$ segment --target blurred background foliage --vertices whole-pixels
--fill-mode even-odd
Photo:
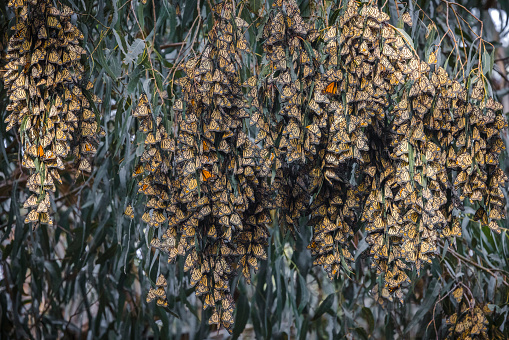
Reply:
[[[78,14],[74,19],[85,36],[85,47],[88,51],[87,68],[95,82],[94,91],[103,100],[101,125],[108,131],[99,148],[92,173],[78,176],[67,172],[52,201],[56,226],[33,229],[23,223],[25,212],[19,204],[26,196],[27,171],[20,166],[19,140],[13,131],[5,132],[7,95],[0,84],[0,299],[0,338],[63,338],[82,339],[103,338],[222,339],[229,335],[223,330],[212,329],[206,322],[208,315],[203,315],[200,300],[195,297],[181,263],[169,266],[149,245],[154,232],[140,220],[144,202],[137,195],[131,174],[144,148],[144,136],[136,135],[137,125],[132,113],[142,92],[149,94],[153,111],[171,121],[170,108],[176,96],[174,82],[182,75],[178,68],[187,57],[199,53],[213,24],[211,9],[215,0],[147,0],[145,4],[137,0],[61,0]],[[363,339],[455,338],[458,334],[449,332],[446,322],[459,308],[455,296],[460,292],[469,306],[484,308],[487,318],[487,336],[491,339],[509,338],[509,252],[507,222],[500,236],[465,217],[462,224],[462,236],[455,245],[441,244],[440,254],[418,275],[414,275],[404,302],[377,304],[369,292],[377,279],[366,258],[357,254],[352,272],[331,282],[321,268],[311,266],[312,260],[307,246],[311,236],[311,227],[303,227],[294,237],[282,234],[277,228],[271,229],[268,257],[249,286],[240,281],[232,288],[237,307],[233,337],[269,339],[323,339],[338,338]],[[509,111],[508,47],[509,43],[509,2],[493,0],[450,1],[422,0],[412,2],[380,1],[378,5],[390,15],[394,27],[403,27],[400,16],[407,8],[412,14],[414,25],[408,32],[420,57],[424,59],[439,46],[438,61],[461,80],[480,62],[490,81],[491,94],[504,104],[504,113]],[[259,36],[272,2],[265,0],[247,0],[238,2],[242,17],[250,26],[246,34],[254,56],[245,64],[260,71],[262,48]],[[304,20],[314,20],[317,30],[334,23],[346,1],[297,0]],[[168,309],[145,303],[146,293],[161,272],[168,278]],[[4,0],[0,5],[1,52],[4,56],[10,27],[15,19]],[[123,215],[126,205],[134,201],[136,219],[130,220]],[[363,239],[354,238],[358,254],[368,246]],[[502,169],[508,174],[509,159],[504,154],[501,158]],[[0,75],[4,72],[5,61],[0,57]],[[504,130],[503,137],[507,146],[508,136]]]

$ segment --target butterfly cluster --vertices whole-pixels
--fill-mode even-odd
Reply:
[[[249,283],[251,269],[257,270],[259,261],[265,259],[269,224],[278,224],[294,230],[305,221],[314,231],[309,246],[316,265],[322,266],[332,279],[355,260],[351,248],[354,231],[369,244],[366,253],[382,282],[373,289],[376,300],[402,298],[410,269],[420,271],[438,252],[438,239],[461,236],[460,220],[465,200],[478,209],[473,219],[497,231],[497,220],[504,218],[505,201],[500,186],[508,179],[499,166],[498,158],[505,146],[498,133],[508,125],[501,113],[501,105],[488,97],[483,74],[466,79],[466,87],[437,65],[436,54],[426,62],[421,60],[406,37],[389,23],[390,17],[376,7],[350,1],[337,23],[320,32],[302,18],[294,0],[279,0],[274,2],[263,28],[263,55],[260,69],[251,78],[243,62],[252,53],[243,32],[249,25],[235,14],[235,2],[226,1],[214,7],[215,23],[201,54],[187,60],[182,68],[184,76],[176,81],[182,92],[174,101],[172,109],[173,125],[168,135],[160,116],[153,121],[147,97],[143,95],[134,113],[140,120],[140,131],[146,134],[146,149],[135,172],[144,176],[139,183],[140,191],[148,196],[143,221],[154,227],[169,225],[161,237],[152,240],[152,246],[168,254],[170,263],[178,256],[185,257],[184,270],[190,272],[191,284],[204,300],[204,308],[212,308],[211,322],[231,330],[234,303],[229,285],[236,273],[241,271]],[[410,13],[401,18],[408,25],[412,25]],[[134,216],[130,206],[126,214]]]
[[[446,71],[432,60],[428,63],[420,60],[402,34],[388,23],[389,16],[372,6],[359,6],[351,0],[337,27],[333,26],[324,35],[326,59],[325,66],[326,70],[318,82],[314,101],[309,107],[327,108],[332,106],[337,110],[329,119],[329,137],[322,171],[327,183],[342,182],[346,188],[351,181],[340,174],[352,174],[350,166],[355,165],[356,197],[360,203],[353,197],[342,208],[353,206],[357,218],[365,224],[365,232],[373,267],[384,277],[381,295],[392,300],[393,295],[401,299],[403,283],[411,282],[405,270],[415,268],[418,272],[437,252],[437,240],[442,237],[461,236],[459,218],[465,198],[479,206],[475,219],[497,231],[497,220],[503,218],[504,197],[499,187],[508,179],[498,165],[498,157],[505,146],[498,132],[508,125],[500,111],[502,106],[486,95],[484,81],[480,78],[471,79],[468,89],[455,80],[451,80]],[[315,227],[315,233],[323,240],[327,227]],[[348,196],[347,191],[337,188],[334,192],[338,195]]]
[[[170,161],[172,155],[175,150],[175,142],[168,133],[161,117],[154,119],[151,110],[149,101],[146,94],[142,94],[132,115],[137,118],[139,123],[139,131],[146,135],[144,143],[146,147],[139,160],[139,163],[134,170],[133,175],[142,177],[138,183],[138,193],[145,195],[147,197],[146,208],[142,218],[143,221],[152,227],[158,227],[166,221],[165,212],[170,200],[170,196],[168,192],[170,185],[170,180],[168,173],[171,166]],[[170,245],[172,245],[172,239],[165,237],[164,241],[160,246],[169,251]],[[125,214],[133,218],[134,216],[133,208],[129,205],[126,209]]]
[[[8,5],[16,12],[16,25],[11,28],[12,34],[9,39],[6,58],[9,62],[6,66],[7,71],[4,75],[4,85],[8,92],[10,103],[7,108],[10,113],[6,120],[8,130],[18,126],[22,144],[23,166],[31,170],[27,186],[33,194],[24,202],[24,207],[30,210],[24,222],[46,223],[53,224],[50,214],[50,192],[55,192],[55,182],[62,183],[58,170],[64,170],[67,157],[73,155],[79,171],[91,171],[90,159],[95,154],[99,135],[104,133],[97,123],[89,101],[101,102],[90,91],[93,85],[83,79],[85,69],[80,57],[87,52],[80,46],[83,35],[71,22],[72,10],[64,5],[60,11],[51,1],[41,0],[11,0]]]
[[[478,304],[470,305],[470,302],[463,302],[457,313],[455,313],[446,319],[448,334],[446,339],[470,339],[474,338],[485,339],[489,339],[487,326],[489,323],[487,317],[491,312],[487,305],[481,306]]]
[[[167,254],[170,263],[178,256],[185,257],[184,271],[190,272],[190,284],[195,287],[196,294],[203,297],[203,309],[212,308],[209,324],[219,324],[232,332],[234,302],[230,289],[231,280],[239,269],[248,281],[252,270],[258,270],[258,260],[266,259],[266,249],[268,234],[266,224],[271,222],[267,183],[259,180],[261,154],[245,128],[245,119],[249,117],[248,105],[243,94],[250,86],[250,80],[245,84],[241,83],[242,54],[250,51],[242,30],[248,27],[247,23],[235,15],[235,7],[232,2],[224,2],[214,7],[215,24],[208,35],[208,42],[201,54],[188,60],[182,68],[185,75],[177,81],[183,95],[175,101],[172,108],[174,120],[171,137],[162,127],[160,117],[156,118],[156,124],[150,125],[141,120],[140,129],[146,126],[146,143],[148,147],[140,159],[141,163],[134,173],[147,174],[139,183],[140,190],[149,196],[143,220],[152,226],[157,227],[167,222],[168,226],[162,237],[152,240],[152,246]],[[134,113],[137,118],[147,117],[147,122],[152,120],[147,98],[143,95]],[[132,207],[125,214],[132,215]]]
[[[146,298],[146,302],[149,303],[154,300],[156,300],[157,305],[161,307],[166,307],[168,304],[166,296],[166,292],[165,290],[167,286],[167,282],[163,274],[160,274],[156,281],[155,288],[150,288]]]
[[[307,114],[305,107],[306,99],[310,94],[317,67],[316,52],[308,42],[316,40],[318,33],[301,17],[298,5],[293,1],[275,1],[263,29],[264,72],[267,76],[258,75],[255,87],[247,94],[254,111],[249,124],[257,129],[255,143],[260,143],[263,155],[262,175],[268,174],[269,169],[276,172],[271,185],[279,212],[279,224],[294,231],[299,225],[299,219],[304,216],[309,207],[309,188],[308,177],[309,167],[306,163],[306,150],[316,152],[315,145],[319,143],[320,137],[306,130]]]

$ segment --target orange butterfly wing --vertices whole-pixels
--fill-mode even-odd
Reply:
[[[335,95],[337,94],[337,83],[335,82],[331,82],[323,91],[322,89],[322,94],[326,94]]]
[[[202,174],[205,181],[207,181],[211,176],[212,178],[212,173],[206,170],[202,170]]]

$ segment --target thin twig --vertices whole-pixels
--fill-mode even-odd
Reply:
[[[172,47],[176,47],[181,46],[186,44],[186,42],[177,42],[175,43],[171,43],[165,44],[160,46],[161,49],[164,49]]]
[[[495,268],[490,269],[483,266],[470,260],[467,258],[461,255],[454,250],[449,247],[448,252],[455,257],[484,271],[492,276],[496,278],[500,277],[494,273],[494,271],[499,272],[503,274],[502,281],[505,285],[509,287],[509,283],[506,282],[504,278],[507,274],[505,271]],[[443,246],[443,242],[440,242],[442,246]]]
[[[494,59],[494,62],[503,61],[509,60],[509,57],[503,57],[505,58]]]
[[[449,291],[449,292],[437,301],[434,305],[432,316],[432,319],[428,324],[426,328],[426,331],[430,324],[433,323],[436,336],[436,339],[438,340],[438,334],[436,326],[435,317],[436,306],[451,293],[454,289],[454,288],[450,290]]]
[[[497,66],[497,67],[494,67],[493,70],[499,74],[508,84],[509,82],[509,80],[506,75],[504,75],[499,69],[498,71],[498,67],[499,66],[495,65],[493,66]]]
[[[464,65],[467,64],[468,60],[468,55],[466,49],[466,45],[463,34],[463,30],[461,28],[461,24],[459,20],[457,12],[451,7],[455,16],[457,22],[460,29],[460,33],[463,45],[463,47],[465,58],[465,63],[462,63],[461,59],[461,55],[462,54],[458,53],[457,58],[459,59],[461,66],[463,74],[463,78],[465,79],[465,76]]]

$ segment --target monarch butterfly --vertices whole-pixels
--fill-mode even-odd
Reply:
[[[60,157],[66,157],[68,153],[69,149],[68,149],[69,147],[64,143],[55,143],[54,146],[56,155]]]
[[[338,82],[331,82],[322,90],[322,94],[337,95],[338,93]]]
[[[220,320],[219,315],[217,311],[218,310],[215,310],[212,315],[209,319],[208,324],[209,322],[209,325],[215,324],[219,324]]]
[[[39,213],[35,210],[37,209],[33,209],[27,216],[24,222],[26,223],[33,222],[37,222],[39,218]]]
[[[39,203],[39,204],[37,208],[37,212],[40,213],[44,213],[48,212],[49,208],[49,196],[45,196],[48,198]]]
[[[234,322],[232,314],[230,310],[225,310],[221,315],[221,320],[225,328],[229,328],[231,332],[231,325]],[[224,299],[223,301],[225,301]]]
[[[480,207],[476,212],[473,218],[474,221],[479,221],[480,219],[482,223],[487,225],[488,223],[488,216],[484,208],[482,207]]]
[[[410,49],[405,46],[400,50],[400,57],[403,59],[411,59],[413,56],[413,54],[410,50]]]
[[[124,213],[124,214],[132,219],[134,218],[134,214],[133,207],[130,205],[128,205],[125,210]]]
[[[23,0],[10,0],[8,4],[9,7],[13,7],[13,5],[16,9],[17,8],[25,6],[25,1]]]
[[[148,105],[148,99],[146,95],[146,94],[143,93],[140,97],[139,102],[133,114],[134,117],[142,117],[147,116],[150,112],[150,108]]]
[[[148,293],[146,298],[146,302],[148,303],[152,301],[157,297],[155,289],[151,288],[150,289]]]
[[[205,181],[206,181],[210,178],[212,177],[212,173],[207,170],[201,170],[204,182]]]
[[[489,218],[493,220],[503,219],[504,217],[504,215],[502,211],[501,210],[496,208],[492,208],[491,210],[490,208]]]
[[[408,26],[412,27],[413,24],[412,19],[412,18],[409,12],[405,12],[402,16],[402,21],[408,25]]]
[[[91,165],[89,161],[87,159],[83,158],[84,159],[81,159],[79,166],[79,170],[87,172],[91,172]]]
[[[23,208],[25,208],[32,207],[37,205],[37,195],[33,194],[26,200],[23,206]]]
[[[168,305],[168,303],[166,299],[164,299],[158,298],[156,302],[158,306],[163,307],[167,307]]]
[[[20,88],[19,88],[12,92],[9,98],[9,100],[14,101],[12,102],[20,101],[26,98],[26,92],[24,89]]]
[[[244,38],[239,38],[241,39],[237,40],[237,48],[240,50],[248,53],[249,52],[249,48],[247,42],[248,41]]]

